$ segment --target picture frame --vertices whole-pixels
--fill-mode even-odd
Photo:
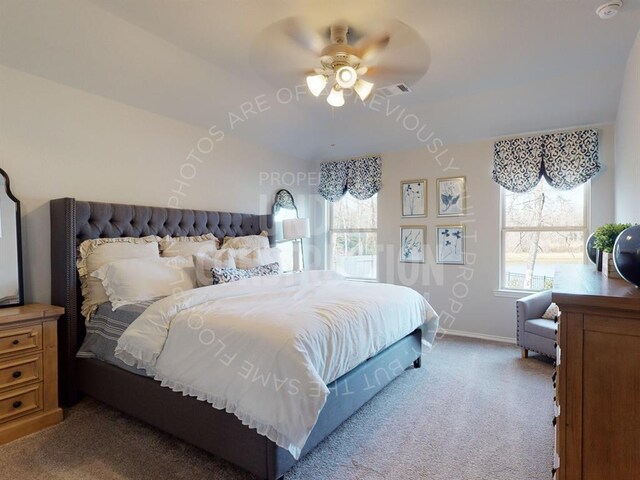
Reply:
[[[440,264],[465,265],[465,226],[461,225],[441,225],[436,227],[436,263]]]
[[[425,263],[426,233],[427,230],[425,226],[400,226],[400,263]]]
[[[401,200],[402,218],[428,217],[428,184],[427,179],[417,179],[415,180],[405,180],[401,181]]]
[[[464,216],[466,209],[466,177],[456,177],[438,178],[436,188],[438,207],[438,217],[447,217]]]

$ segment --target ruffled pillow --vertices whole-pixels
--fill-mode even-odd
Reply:
[[[159,246],[162,257],[171,257],[180,256],[189,257],[197,253],[207,253],[211,254],[218,249],[219,241],[212,233],[196,236],[171,237],[167,235],[160,240]]]
[[[148,236],[139,238],[130,237],[114,238],[103,238],[86,240],[80,244],[78,251],[77,267],[80,280],[83,299],[81,310],[82,315],[88,321],[99,305],[108,301],[108,297],[100,280],[90,275],[106,264],[119,260],[139,258],[159,258],[159,250],[158,246],[159,236]]]
[[[237,237],[225,237],[223,243],[222,248],[242,249],[245,248],[253,249],[268,248],[270,247],[267,231],[263,231],[258,235],[252,235]]]

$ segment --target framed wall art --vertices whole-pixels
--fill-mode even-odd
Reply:
[[[448,178],[441,178],[437,179],[437,187],[438,217],[459,216],[464,216],[466,205],[466,177],[452,177]]]
[[[400,229],[400,262],[405,263],[424,263],[425,259],[425,249],[426,227],[420,226],[402,226]]]
[[[440,264],[450,264],[461,265],[465,263],[465,227],[458,225],[445,225],[436,227],[436,262]]]
[[[420,179],[418,180],[407,180],[401,182],[402,212],[402,218],[422,217],[426,217],[428,210],[428,199],[427,179]]]

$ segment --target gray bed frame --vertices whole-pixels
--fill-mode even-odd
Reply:
[[[77,246],[84,240],[98,238],[139,237],[150,235],[190,236],[212,233],[218,238],[257,234],[266,229],[272,246],[275,241],[272,215],[256,215],[78,201],[71,197],[50,201],[51,231],[51,265],[52,303],[65,307],[65,315],[58,321],[60,403],[65,406],[73,406],[83,393],[239,466],[260,478],[272,480],[281,478],[296,462],[290,453],[243,424],[232,414],[214,408],[209,404],[162,387],[153,379],[131,373],[107,363],[92,359],[79,359],[75,356],[85,336],[84,319],[80,312],[81,297],[76,265]],[[421,328],[413,332],[328,385],[331,392],[302,453],[306,454],[378,392],[410,366],[421,367]]]

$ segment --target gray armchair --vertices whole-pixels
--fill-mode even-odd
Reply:
[[[527,358],[529,350],[548,356],[555,359],[556,355],[557,327],[556,321],[552,320],[542,319],[541,317],[552,302],[552,295],[551,290],[547,290],[530,295],[521,299],[516,302],[517,318],[517,344],[522,348],[522,358]]]

